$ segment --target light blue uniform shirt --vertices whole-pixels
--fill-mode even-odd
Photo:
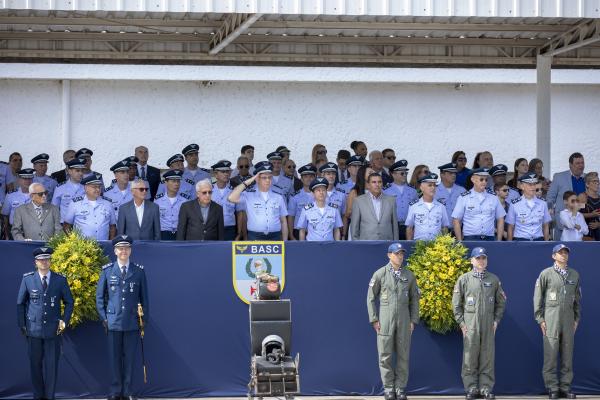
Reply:
[[[279,176],[273,175],[273,178],[271,190],[276,193],[282,195],[287,202],[289,198],[293,192],[293,180],[286,176],[281,172]]]
[[[244,205],[241,203],[236,204],[231,202],[227,199],[229,195],[233,190],[229,184],[224,187],[223,189],[219,189],[216,183],[213,186],[212,200],[221,205],[223,209],[224,225],[225,227],[234,226],[236,225],[236,211],[244,211]]]
[[[79,183],[75,183],[68,179],[67,181],[58,185],[55,190],[52,199],[52,204],[59,207],[61,223],[63,223],[69,207],[71,203],[73,198],[80,197],[85,195],[85,191],[83,186]]]
[[[327,204],[330,205],[332,204],[336,206],[338,211],[340,215],[344,215],[346,208],[346,195],[344,191],[338,188],[334,188],[331,192],[327,191]]]
[[[58,184],[58,182],[54,179],[47,175],[41,176],[34,175],[32,182],[33,183],[39,183],[43,185],[46,191],[48,191],[47,199],[52,199],[54,191]]]
[[[296,222],[297,221],[305,205],[306,205],[314,201],[314,197],[311,191],[307,192],[302,188],[297,192],[289,198],[287,209],[290,216],[294,216]]]
[[[129,182],[125,190],[122,193],[116,182],[113,181],[112,185],[105,189],[103,196],[111,203],[116,218],[118,219],[118,211],[120,206],[125,203],[132,200],[133,198],[131,190],[131,183]],[[149,196],[149,191],[146,191],[147,197]]]
[[[551,218],[545,201],[535,197],[532,200],[532,206],[529,205],[526,198],[522,197],[510,203],[505,223],[514,225],[513,238],[533,239],[543,237],[543,224],[551,222]]]
[[[9,217],[9,222],[11,225],[13,224],[14,212],[16,208],[20,206],[31,202],[31,198],[28,192],[26,193],[22,192],[20,188],[19,189],[10,193],[6,195],[5,200],[2,206],[2,214]]]
[[[188,196],[182,193],[177,194],[173,203],[168,198],[167,194],[163,193],[156,196],[154,202],[159,208],[161,231],[176,232],[178,227],[179,211],[183,203],[189,200]]]
[[[451,217],[462,221],[463,231],[464,236],[476,235],[481,236],[494,236],[497,219],[502,218],[506,215],[505,211],[497,197],[485,190],[481,194],[472,190],[462,193],[458,200]]]
[[[336,206],[326,205],[325,206],[323,214],[314,201],[304,206],[295,224],[295,229],[305,229],[307,233],[306,238],[307,241],[334,241],[333,230],[337,228],[341,228],[343,225],[340,214]]]
[[[398,185],[394,183],[392,183],[385,186],[384,191],[383,189],[384,194],[395,197],[397,209],[397,218],[399,223],[404,224],[407,218],[409,206],[410,203],[418,199],[418,194],[416,190],[412,187],[406,184],[402,185]]]
[[[338,188],[342,190],[346,195],[347,196],[353,188],[355,186],[355,182],[350,178],[349,177],[346,181],[338,183],[336,186]]]
[[[432,240],[441,233],[442,228],[450,226],[445,206],[440,202],[435,200],[430,204],[434,205],[429,209],[423,199],[412,201],[409,207],[405,225],[407,226],[414,227],[414,240]]]
[[[194,171],[191,170],[186,167],[184,170],[182,177],[182,181],[187,179],[188,180],[193,182],[194,187],[196,183],[204,179],[211,179],[211,175],[209,170],[203,168],[199,168]]]
[[[439,200],[445,204],[448,217],[451,216],[455,207],[458,198],[465,192],[465,188],[461,186],[455,184],[449,189],[445,187],[442,183],[437,185],[435,194],[433,199]]]
[[[195,187],[195,182],[190,179],[181,179],[180,190],[179,188],[178,194],[183,193],[191,199],[196,199],[197,197]],[[166,193],[166,186],[164,180],[159,184],[156,195],[163,193]]]
[[[242,192],[241,198],[241,202],[247,213],[247,230],[260,233],[281,232],[281,222],[280,218],[288,215],[284,197],[271,190],[267,192],[267,198],[265,202],[260,191],[256,187]]]
[[[86,237],[98,240],[108,240],[109,236],[109,229],[110,225],[116,225],[116,221],[115,214],[110,202],[102,197],[98,197],[95,205],[92,205],[86,195],[73,199],[65,217],[64,221],[80,231]]]

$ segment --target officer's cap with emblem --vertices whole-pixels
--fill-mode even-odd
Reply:
[[[537,184],[538,182],[538,178],[536,174],[534,173],[528,173],[518,178],[518,181],[521,182],[531,184]]]
[[[223,160],[219,161],[213,165],[211,167],[213,171],[219,171],[224,172],[231,171],[231,162],[227,160]]]
[[[303,166],[298,169],[298,173],[302,176],[303,175],[316,175],[317,170],[316,169],[312,164],[308,164]]]
[[[17,174],[20,178],[25,179],[32,179],[34,175],[35,171],[34,169],[30,168],[27,168],[17,171]]]
[[[554,254],[564,249],[565,249],[570,252],[570,248],[564,244],[563,243],[559,243],[553,247],[552,253]]]
[[[86,157],[90,157],[93,155],[93,151],[89,149],[85,148],[80,148],[76,153],[75,157],[77,158]]]
[[[282,160],[283,156],[280,151],[275,151],[270,153],[266,156],[269,161],[274,160]]]
[[[187,154],[198,153],[199,151],[199,145],[197,144],[189,144],[182,149],[182,154],[185,156],[189,155]]]
[[[268,161],[261,161],[255,165],[255,172],[254,170],[255,175],[262,173],[272,173],[273,169],[273,165]]]
[[[128,171],[129,169],[130,163],[128,159],[124,159],[124,160],[118,162],[109,168],[113,172],[124,171]]]
[[[388,254],[391,253],[397,253],[402,252],[406,253],[406,250],[401,243],[392,243],[388,248]]]
[[[430,173],[418,179],[418,183],[425,183],[423,182],[430,183],[437,183],[438,177],[438,175],[434,173]]]
[[[506,165],[502,164],[498,164],[494,166],[489,170],[489,174],[492,176],[506,175],[508,171],[508,169]]]
[[[53,249],[50,247],[39,247],[41,248],[37,248],[33,251],[33,255],[35,259],[46,259],[51,258],[52,252],[53,254]]]
[[[365,164],[365,160],[364,157],[357,155],[353,155],[347,160],[346,165],[349,166],[354,165],[358,166],[362,166]]]
[[[438,168],[441,172],[445,172],[456,173],[457,171],[457,167],[456,163],[451,162],[446,164],[445,164],[438,167]]]
[[[391,165],[389,169],[391,171],[389,172],[404,171],[408,171],[409,169],[407,165],[409,165],[408,164],[407,160],[401,159],[403,160],[400,160]]]
[[[33,164],[40,163],[48,163],[49,161],[49,155],[45,153],[41,153],[43,154],[40,154],[31,159],[31,163]]]
[[[336,164],[332,162],[328,162],[319,167],[319,172],[323,173],[326,172],[337,172],[338,168]]]
[[[112,241],[112,243],[113,247],[117,247],[124,246],[130,247],[132,245],[133,241],[133,240],[130,236],[126,235],[117,235]]]
[[[487,257],[486,250],[485,248],[481,247],[476,247],[472,249],[471,254],[471,258],[474,257]]]
[[[102,180],[102,175],[94,173],[93,173],[81,179],[81,184],[84,185],[100,185],[103,183]]]
[[[137,165],[139,161],[138,157],[137,157],[134,155],[133,155],[123,159],[127,161],[128,161],[130,166],[135,165]]]
[[[487,168],[481,167],[483,168],[479,168],[471,170],[471,174],[473,175],[482,176],[489,176],[489,169]]]
[[[168,167],[175,162],[183,162],[184,160],[184,158],[182,154],[175,154],[167,160],[167,163],[166,163]]]
[[[291,152],[286,146],[282,145],[282,146],[277,147],[276,152],[284,153],[288,153],[288,156]]]
[[[163,174],[163,179],[167,180],[169,179],[176,180],[180,180],[182,179],[183,171],[181,170],[169,170]]]
[[[312,181],[309,186],[310,191],[314,191],[317,187],[321,187],[321,186],[326,188],[329,186],[329,182],[325,178],[321,177],[318,177]]]
[[[85,160],[81,158],[74,158],[66,163],[66,166],[69,168],[77,169],[81,169],[85,168]]]

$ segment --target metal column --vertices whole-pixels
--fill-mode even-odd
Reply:
[[[62,142],[63,152],[70,148],[71,144],[71,98],[71,93],[70,80],[62,80],[61,83],[62,92],[61,101],[61,128]]]
[[[537,98],[536,153],[538,158],[542,159],[544,166],[544,176],[550,176],[551,168],[551,70],[552,56],[537,55],[537,68],[536,66],[537,76],[537,84],[536,88]]]

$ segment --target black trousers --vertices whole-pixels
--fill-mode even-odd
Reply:
[[[60,353],[61,337],[44,338],[27,337],[30,368],[34,399],[54,399]]]
[[[133,395],[131,383],[133,372],[133,366],[135,358],[135,353],[139,340],[139,333],[137,330],[129,331],[114,331],[110,330],[108,333],[108,341],[109,363],[111,382],[109,395],[114,396],[128,396]]]

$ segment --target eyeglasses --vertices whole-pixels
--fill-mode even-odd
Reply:
[[[544,190],[542,188],[538,188],[537,187],[536,192],[541,192]]]
[[[395,160],[396,158],[396,156],[386,156],[385,158],[389,160]]]
[[[466,162],[467,160],[467,158],[465,157],[459,157],[456,159],[457,161]]]
[[[45,191],[41,192],[36,192],[32,193],[32,194],[40,196],[46,196],[50,193],[48,191]]]
[[[239,169],[249,169],[249,165],[238,165],[237,169],[238,168]]]
[[[396,174],[403,176],[407,175],[408,174],[404,171],[394,171],[391,173]]]
[[[214,192],[211,191],[200,191],[202,192],[198,192],[203,195],[208,195],[206,194],[210,195]]]
[[[296,167],[296,165],[289,165],[285,168],[290,169],[295,169]]]
[[[135,188],[133,189],[138,190],[142,192],[145,192],[149,190],[148,188]]]
[[[477,179],[479,180],[477,181],[482,182],[487,182],[488,178],[486,177],[481,177]]]
[[[327,150],[319,150],[315,153],[320,154],[327,154]]]

